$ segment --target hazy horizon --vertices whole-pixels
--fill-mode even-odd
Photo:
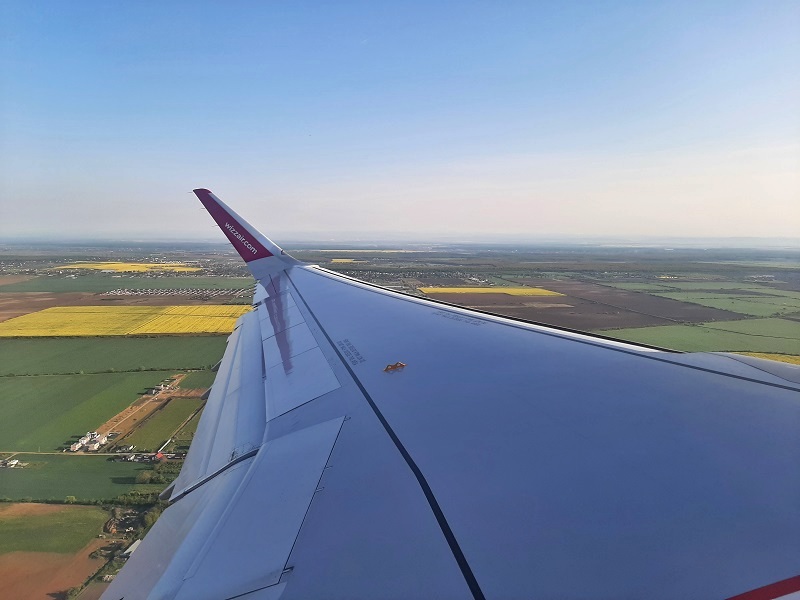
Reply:
[[[787,250],[800,252],[800,237],[761,238],[755,237],[658,237],[556,236],[543,236],[536,238],[510,235],[506,236],[486,236],[482,234],[422,237],[393,232],[373,237],[355,234],[334,237],[311,234],[292,234],[275,241],[287,249],[297,248],[344,249],[350,245],[355,249],[366,247],[440,246],[471,245],[480,246],[503,245],[526,247],[553,246],[625,247],[682,248],[701,249],[705,247],[716,249]],[[132,244],[144,244],[149,246],[190,245],[201,245],[234,251],[227,240],[220,240],[213,236],[202,238],[121,237],[114,239],[109,238],[57,237],[50,236],[45,238],[19,237],[0,237],[0,246],[19,247],[53,246],[110,248]]]

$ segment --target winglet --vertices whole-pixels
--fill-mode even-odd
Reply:
[[[299,262],[285,252],[241,217],[217,197],[208,189],[199,188],[193,191],[245,262],[256,279],[279,272]]]

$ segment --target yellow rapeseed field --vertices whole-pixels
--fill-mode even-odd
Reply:
[[[758,358],[784,362],[797,365],[800,365],[800,356],[790,355],[784,354],[766,353],[744,352],[737,352],[737,354],[741,354]]]
[[[94,306],[54,307],[0,322],[0,337],[106,336],[169,334],[229,333],[233,328],[238,317],[251,309],[247,305],[202,305],[198,306],[126,306],[98,307]]]
[[[426,294],[506,294],[516,296],[563,296],[564,294],[541,288],[523,287],[422,287],[418,290]]]
[[[54,270],[67,269],[111,270],[118,272],[138,272],[161,271],[188,272],[194,272],[202,270],[198,267],[190,267],[181,262],[169,263],[139,263],[117,262],[76,262],[54,267]]]

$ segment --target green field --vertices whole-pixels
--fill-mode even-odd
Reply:
[[[659,284],[676,290],[692,291],[697,290],[742,290],[771,291],[772,288],[751,282],[719,281],[698,281],[684,282],[667,280],[663,282],[659,282]]]
[[[202,414],[202,410],[194,415],[190,421],[175,435],[174,440],[167,448],[168,451],[173,452],[187,452],[192,441]]]
[[[199,398],[172,398],[167,405],[153,414],[133,432],[124,438],[123,445],[136,445],[136,451],[156,451],[162,446],[186,419],[201,406],[202,402]]]
[[[800,301],[800,292],[796,291],[788,290],[783,290],[771,288],[762,288],[764,289],[752,290],[772,296],[776,296],[796,299]]]
[[[196,389],[209,388],[213,384],[216,374],[217,373],[210,370],[207,370],[190,372],[181,382],[180,387],[184,389]],[[221,359],[222,352],[220,352],[220,357]]]
[[[110,518],[107,511],[95,506],[70,506],[59,507],[60,511],[54,513],[7,517],[0,512],[0,554],[18,551],[37,552],[74,553],[82,548],[102,531],[102,525]]]
[[[94,429],[131,404],[147,388],[172,375],[172,371],[145,372],[80,375],[49,375],[26,377],[10,377],[0,378],[0,447],[4,451],[50,451],[59,449],[72,438]]]
[[[109,274],[90,274],[68,277],[63,275],[41,276],[23,282],[0,285],[0,292],[107,292],[118,288],[137,289],[160,289],[183,288],[221,289],[228,290],[246,288],[253,286],[255,282],[252,278],[242,277],[190,277],[184,276],[166,277],[128,276],[116,277]]]
[[[800,297],[800,292],[778,289],[774,287],[753,282],[719,281],[681,281],[663,280],[665,281],[617,282],[603,282],[604,284],[623,289],[645,291],[712,291],[731,292],[737,290],[759,291],[766,294],[785,295]]]
[[[0,376],[53,374],[88,373],[161,369],[194,369],[212,366],[221,358],[224,352],[227,335],[209,336],[169,336],[145,338],[132,337],[100,338],[41,338],[3,339],[0,343]]]
[[[609,330],[599,331],[604,335],[625,340],[685,351],[732,351],[755,352],[800,355],[800,322],[783,319],[753,319],[707,323],[699,325],[681,325]]]
[[[13,500],[27,499],[44,501],[49,500],[63,501],[67,496],[74,496],[79,501],[111,499],[135,489],[139,491],[149,491],[160,486],[145,486],[134,482],[139,471],[151,469],[150,465],[146,465],[134,462],[112,462],[105,456],[54,454],[17,454],[15,458],[31,464],[26,468],[0,469],[0,497]]]
[[[758,317],[766,317],[786,315],[800,311],[800,299],[784,296],[741,295],[705,292],[668,292],[654,294],[661,297],[692,303]]]

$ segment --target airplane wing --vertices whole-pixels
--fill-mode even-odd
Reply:
[[[103,599],[209,599],[286,600],[315,598],[740,599],[800,598],[800,368],[722,355],[670,352],[464,309],[383,289],[293,259],[204,188],[194,191],[258,280],[253,310],[238,319],[180,476],[165,493],[171,503],[105,593]]]

